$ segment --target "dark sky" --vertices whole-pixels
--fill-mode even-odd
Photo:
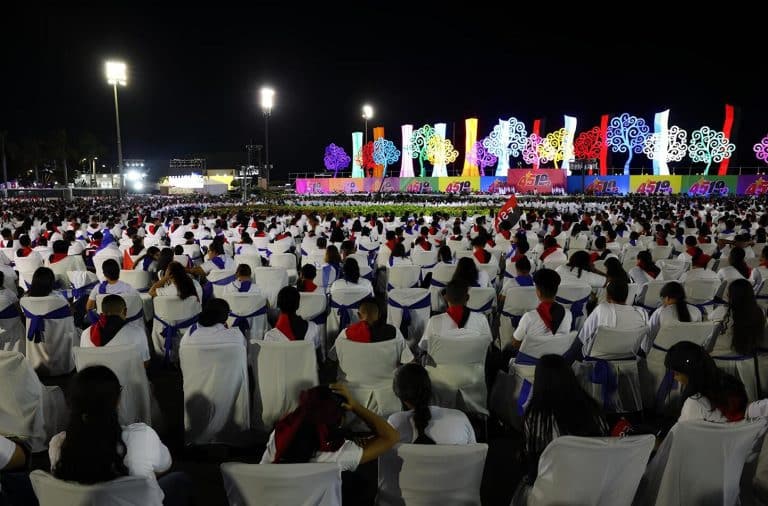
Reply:
[[[750,147],[768,132],[763,77],[766,47],[758,19],[722,10],[703,21],[683,21],[666,11],[657,12],[667,20],[654,26],[649,16],[627,15],[630,4],[597,14],[598,4],[568,13],[553,4],[489,4],[460,2],[437,4],[356,2],[356,7],[329,7],[331,1],[308,8],[295,3],[265,4],[250,1],[249,7],[149,7],[133,2],[125,6],[60,7],[21,11],[9,7],[0,21],[3,61],[0,129],[8,129],[11,141],[43,134],[55,128],[65,128],[74,136],[85,130],[94,132],[115,158],[113,96],[103,77],[104,59],[122,57],[129,65],[129,85],[119,91],[125,157],[151,159],[158,173],[169,158],[208,152],[241,152],[249,139],[262,144],[264,131],[257,93],[263,83],[277,89],[276,103],[270,123],[271,158],[280,173],[322,169],[323,148],[332,141],[350,149],[352,131],[362,129],[360,106],[367,101],[375,107],[375,125],[384,125],[389,138],[400,145],[400,124],[448,123],[448,133],[463,151],[464,117],[479,117],[481,135],[486,135],[499,117],[515,116],[529,124],[534,117],[546,118],[545,131],[561,128],[563,112],[579,117],[579,130],[596,125],[601,113],[631,112],[652,122],[654,112],[670,107],[670,122],[690,130],[705,124],[720,130],[726,101],[742,107],[734,165],[757,166]],[[600,16],[602,21],[581,21]]]

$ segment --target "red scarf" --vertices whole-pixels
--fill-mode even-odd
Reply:
[[[312,280],[304,279],[303,282],[301,291],[306,292],[314,292],[317,288],[317,286]]]
[[[661,237],[657,239],[656,243],[660,246],[664,246],[668,245],[668,243],[666,239]]]
[[[506,230],[502,229],[501,231],[500,229],[500,233],[505,239],[509,240],[511,237],[511,232],[508,230]]]
[[[448,306],[447,313],[457,326],[457,327],[462,329],[468,319],[468,312],[469,312],[465,306],[460,306]]]
[[[153,235],[155,234],[156,226],[157,225],[151,224],[147,226],[149,233]]]
[[[483,249],[479,248],[478,248],[474,250],[473,255],[481,264],[487,264],[490,260],[490,253],[489,253]]]
[[[554,334],[555,334],[557,330],[554,326],[553,318],[551,313],[551,309],[554,303],[552,302],[540,302],[536,309],[537,312],[547,328]]]
[[[426,240],[425,240],[420,243],[421,248],[426,251],[430,251],[432,247],[432,245]]]
[[[54,253],[51,258],[50,263],[53,264],[58,262],[62,260],[68,256],[68,253]]]
[[[306,424],[315,427],[320,452],[334,452],[339,450],[345,441],[343,437],[332,438],[328,426],[337,426],[343,417],[343,410],[334,398],[330,396],[328,387],[319,386],[301,392],[300,396],[299,407],[278,421],[275,427],[275,455],[273,463],[279,463],[284,453],[292,443],[299,429]]]
[[[686,248],[686,253],[693,258],[696,254],[697,252],[697,248],[693,247],[690,247]]]
[[[366,321],[361,321],[349,325],[346,329],[346,336],[348,340],[363,343],[368,343],[372,342],[371,330],[370,327]]]
[[[276,235],[275,240],[277,241],[281,240],[289,236],[286,235],[288,234],[283,233]]]
[[[590,255],[590,263],[593,263],[599,259],[600,255],[600,253],[598,252],[591,252]]]
[[[521,253],[516,252],[516,253],[514,256],[510,257],[509,261],[513,264],[517,263],[516,262],[524,257],[525,256]]]
[[[266,235],[264,231],[259,231],[254,234],[254,237],[265,237]]]
[[[638,262],[638,266],[649,276],[653,279],[657,278],[657,274],[652,271],[648,270],[644,263],[640,262]]]
[[[759,264],[760,267],[768,268],[768,261],[764,260],[761,260]]]
[[[386,241],[385,245],[392,251],[393,251],[395,246],[396,246],[397,242],[395,239],[390,240]]]
[[[558,249],[558,246],[552,246],[554,247],[547,248],[543,251],[540,257],[540,260],[543,260]]]
[[[283,313],[280,313],[276,322],[275,327],[277,329],[287,337],[291,341],[295,341],[296,339],[292,328],[290,324],[290,320],[289,316]]]
[[[23,249],[22,247],[22,257],[26,257],[30,255],[33,251],[32,248],[28,247],[24,247]]]

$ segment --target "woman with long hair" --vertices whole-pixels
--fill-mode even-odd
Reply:
[[[186,269],[179,262],[171,262],[168,266],[163,277],[152,285],[149,291],[149,296],[154,297],[161,295],[177,295],[182,301],[189,297],[195,297],[199,300],[202,300],[202,287],[188,275]]]
[[[411,259],[406,255],[405,245],[401,242],[397,242],[394,246],[389,257],[388,264],[391,267],[401,265],[412,265]]]
[[[486,271],[479,270],[474,260],[469,257],[461,257],[457,263],[452,280],[459,280],[471,287],[490,287],[490,278]]]
[[[748,356],[753,355],[762,339],[767,317],[757,303],[752,286],[747,279],[738,279],[730,283],[727,289],[728,306],[718,306],[710,316],[710,320],[720,322],[712,351],[713,356],[738,354]]]
[[[156,266],[156,270],[158,277],[163,277],[168,267],[168,265],[174,261],[174,254],[173,249],[167,247],[162,249],[159,253]]]
[[[637,265],[630,270],[629,275],[634,282],[640,284],[645,284],[653,280],[663,280],[661,270],[655,263],[650,252],[648,251],[640,251],[637,255]]]
[[[147,478],[150,485],[156,491],[157,503],[163,502],[165,493],[165,504],[185,504],[190,496],[189,480],[181,473],[172,473],[157,479],[157,475],[169,470],[172,463],[170,452],[152,428],[142,423],[136,423],[123,427],[119,424],[117,411],[122,387],[113,371],[104,366],[91,366],[81,370],[73,377],[69,392],[70,415],[66,431],[58,434],[50,440],[49,453],[52,473],[56,478],[88,485],[110,481],[123,476],[138,476]]]
[[[360,291],[364,295],[373,296],[373,287],[369,280],[361,277],[359,265],[356,259],[350,257],[345,260],[342,269],[343,276],[332,283],[330,289],[332,293],[340,289],[355,289]]]
[[[316,349],[320,350],[321,342],[317,325],[311,321],[307,321],[297,314],[300,303],[300,293],[296,287],[290,286],[286,286],[279,291],[277,297],[277,306],[280,312],[274,328],[266,332],[264,336],[264,341],[276,341],[280,342],[293,341],[312,341],[315,345]]]
[[[756,286],[762,281],[762,277],[758,269],[753,269],[748,266],[745,261],[745,251],[741,247],[733,246],[730,250],[728,257],[728,265],[719,269],[717,273],[719,278],[729,284],[735,280],[742,279],[749,280],[752,286]]]
[[[441,245],[438,249],[437,262],[445,264],[453,264],[453,255],[451,250],[449,246],[445,245]]]
[[[528,482],[533,483],[537,476],[539,457],[550,442],[557,437],[567,435],[587,437],[607,436],[609,428],[599,405],[589,394],[582,389],[572,369],[563,357],[551,354],[542,356],[536,366],[534,381],[535,387],[532,391],[530,401],[523,418],[524,433],[523,446],[528,472]]]
[[[155,246],[151,246],[144,250],[144,254],[138,256],[134,262],[133,270],[141,270],[152,273],[156,272],[158,267],[158,261],[160,258],[160,249]]]
[[[733,376],[726,373],[717,367],[712,357],[699,345],[686,341],[681,341],[670,347],[665,358],[665,365],[672,373],[674,378],[683,388],[683,405],[678,421],[703,420],[714,422],[733,422],[743,420],[748,401],[743,383]]]
[[[702,313],[697,307],[687,303],[685,290],[682,284],[675,281],[664,284],[660,292],[660,296],[662,303],[652,314],[649,320],[649,338],[651,344],[661,328],[681,322],[698,322],[702,321]]]
[[[57,295],[63,298],[65,297],[59,291],[55,291],[56,280],[55,275],[51,269],[47,267],[40,267],[35,270],[32,279],[32,281],[28,290],[27,296],[32,297],[45,297],[51,295]]]
[[[577,283],[586,284],[595,289],[604,287],[606,283],[606,277],[598,273],[594,272],[590,259],[589,253],[585,251],[576,251],[571,256],[566,265],[561,265],[555,270],[560,276],[563,283]]]

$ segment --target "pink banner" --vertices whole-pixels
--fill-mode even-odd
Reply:
[[[528,193],[547,194],[556,193],[565,194],[566,190],[566,171],[559,169],[511,169],[508,171],[507,182],[510,190],[523,194]]]

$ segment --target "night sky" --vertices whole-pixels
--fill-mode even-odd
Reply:
[[[115,158],[113,97],[103,75],[103,61],[110,57],[125,59],[129,66],[129,85],[119,91],[125,157],[150,159],[156,176],[165,173],[169,158],[202,153],[243,153],[248,140],[263,143],[263,117],[258,106],[258,87],[268,83],[278,92],[270,124],[270,152],[277,174],[300,171],[322,171],[323,147],[332,142],[351,148],[351,131],[362,129],[361,107],[366,101],[375,107],[375,118],[368,126],[384,126],[389,138],[400,145],[400,124],[448,123],[448,135],[463,153],[464,117],[479,117],[481,136],[487,135],[499,117],[515,116],[529,124],[536,117],[546,118],[544,132],[562,127],[562,113],[578,116],[580,130],[596,125],[601,113],[631,112],[652,123],[654,111],[671,108],[670,123],[690,130],[705,124],[721,130],[725,102],[741,107],[736,153],[731,166],[758,167],[750,147],[768,132],[768,112],[764,97],[765,44],[758,18],[721,10],[703,25],[671,17],[654,28],[648,16],[623,15],[631,5],[599,14],[614,20],[583,22],[578,19],[597,16],[598,5],[548,18],[555,4],[512,5],[505,11],[496,4],[453,3],[473,12],[459,11],[445,4],[383,3],[357,2],[358,7],[302,7],[296,3],[264,4],[250,2],[250,7],[160,8],[131,3],[126,7],[63,7],[29,10],[7,7],[0,22],[3,58],[0,128],[15,142],[64,127],[73,139],[82,131],[94,132],[107,149],[108,156]],[[640,154],[638,163],[648,168],[651,163]],[[625,155],[617,155],[614,166],[622,166]]]

